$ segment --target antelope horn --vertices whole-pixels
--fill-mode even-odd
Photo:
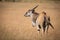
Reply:
[[[39,5],[36,5],[32,10],[36,9]]]

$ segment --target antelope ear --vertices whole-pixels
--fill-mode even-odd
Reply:
[[[36,5],[34,8],[31,9],[34,10],[40,5]]]

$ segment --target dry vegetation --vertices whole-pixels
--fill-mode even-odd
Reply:
[[[8,2],[10,3],[6,2],[8,3],[0,3],[0,40],[60,40],[60,4],[51,3],[16,3]],[[38,4],[39,4],[39,7],[35,10],[39,13],[43,12],[41,11],[46,11],[47,14],[50,15],[51,19],[51,21],[55,29],[53,30],[50,26],[49,31],[49,33],[42,37],[40,34],[39,32],[38,34],[36,27],[32,27],[31,19],[27,17],[28,18],[24,17],[25,12],[29,9],[34,7],[33,6],[37,5]]]

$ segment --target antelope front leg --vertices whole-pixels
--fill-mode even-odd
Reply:
[[[36,22],[37,30],[40,31],[41,27],[39,23],[38,25],[38,22]]]

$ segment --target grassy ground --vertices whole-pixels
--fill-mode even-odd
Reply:
[[[16,3],[8,2],[10,3],[7,2],[5,3],[0,3],[0,40],[60,40],[60,17],[59,19],[60,15],[60,4],[52,3]],[[41,13],[42,11],[46,11],[47,14],[51,17],[51,21],[55,29],[53,30],[50,26],[49,31],[49,33],[42,37],[40,34],[39,32],[38,34],[36,27],[32,27],[31,19],[29,18],[24,17],[25,12],[29,9],[34,7],[35,5],[39,4],[39,6],[36,10],[36,12]]]

